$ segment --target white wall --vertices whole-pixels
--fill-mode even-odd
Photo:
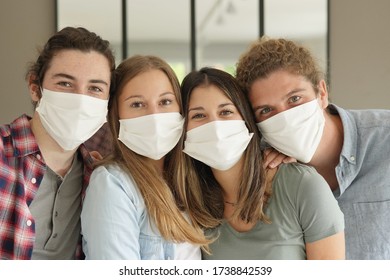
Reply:
[[[386,0],[367,1],[363,0],[330,0],[330,93],[332,101],[346,108],[381,108],[390,109],[390,38],[389,34],[390,22],[390,1]],[[37,47],[42,46],[55,30],[55,0],[36,0],[32,1],[18,0],[1,0],[0,9],[0,32],[1,36],[0,53],[0,81],[1,85],[0,100],[0,123],[7,123],[23,113],[31,114],[32,108],[24,76],[27,68],[27,63],[36,59]]]
[[[35,60],[37,56],[37,48],[43,45],[55,30],[55,0],[35,0],[31,1],[19,0],[1,0],[0,7],[0,32],[1,36],[0,53],[0,124],[8,123],[18,116],[23,113],[27,113],[31,115],[32,107],[26,82],[24,78],[27,68],[28,63]]]
[[[331,72],[330,95],[333,102],[347,108],[379,108],[390,109],[390,1],[386,0],[377,0],[373,1],[359,0],[330,0],[330,56]]]

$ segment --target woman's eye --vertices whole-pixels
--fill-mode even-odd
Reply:
[[[224,110],[220,112],[220,115],[224,116],[228,116],[232,114],[233,114],[233,112],[229,110]]]
[[[130,104],[130,107],[135,108],[139,108],[143,107],[144,104],[141,102],[134,102]]]
[[[172,104],[172,100],[170,99],[164,99],[160,101],[160,105],[166,106]]]
[[[205,117],[205,115],[201,113],[198,113],[193,115],[192,114],[191,119],[200,119],[204,117]]]

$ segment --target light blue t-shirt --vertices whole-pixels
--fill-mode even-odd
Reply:
[[[83,250],[87,259],[109,259],[113,260],[120,259],[128,260],[133,259],[152,260],[187,259],[201,259],[200,247],[188,243],[176,244],[166,240],[162,237],[154,223],[150,218],[143,199],[134,180],[130,177],[117,166],[111,165],[106,167],[100,166],[93,171],[83,204],[81,219],[81,227],[83,238]]]
[[[390,260],[390,110],[345,110],[332,104],[329,108],[331,113],[340,115],[344,131],[344,141],[339,163],[335,170],[339,184],[339,189],[334,192],[345,218],[346,259],[385,259]]]

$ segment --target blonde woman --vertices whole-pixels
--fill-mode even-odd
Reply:
[[[117,89],[110,96],[108,118],[113,138],[113,155],[102,161],[92,174],[84,203],[81,217],[82,221],[83,249],[87,259],[200,259],[200,246],[207,247],[208,242],[200,228],[193,227],[176,203],[175,198],[169,185],[173,172],[169,169],[172,153],[182,133],[184,119],[181,114],[180,85],[173,71],[167,63],[158,57],[150,56],[133,56],[120,64],[116,70],[115,84]]]

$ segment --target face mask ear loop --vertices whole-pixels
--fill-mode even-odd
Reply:
[[[41,97],[37,102],[35,108],[35,110],[39,107],[41,100],[43,96],[42,95],[43,91],[43,87],[39,86],[40,93]]]

